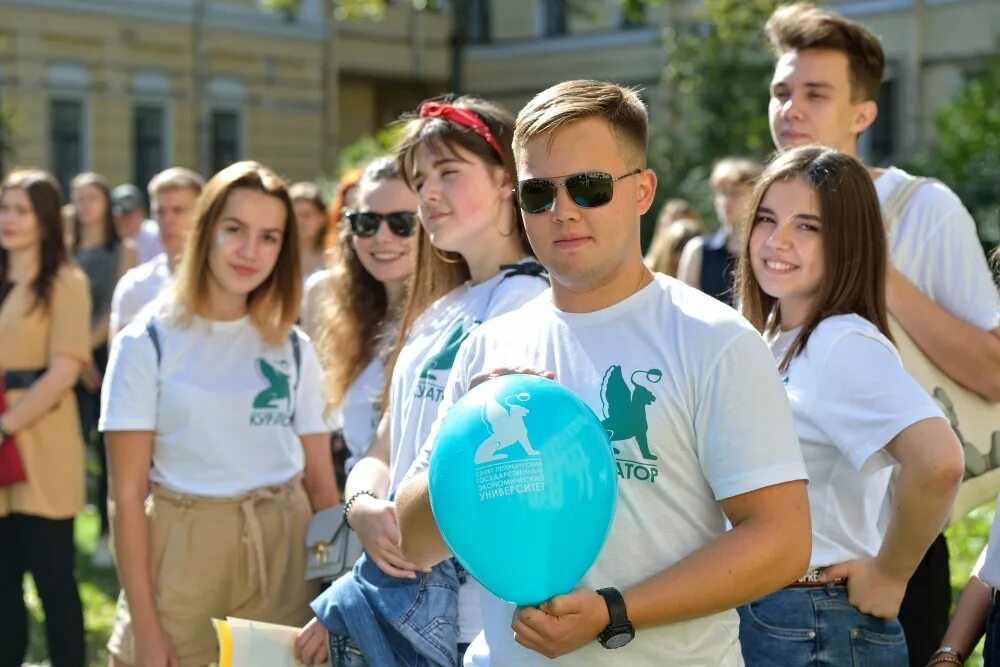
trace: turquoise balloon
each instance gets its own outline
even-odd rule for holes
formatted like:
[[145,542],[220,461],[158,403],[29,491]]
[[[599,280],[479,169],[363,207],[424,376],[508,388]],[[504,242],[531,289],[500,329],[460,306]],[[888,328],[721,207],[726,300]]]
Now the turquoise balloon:
[[610,530],[617,496],[617,478],[609,436],[592,410],[568,388],[539,376],[515,374],[491,379],[472,389],[451,407],[438,430],[430,461],[429,488],[433,514],[447,544],[462,565],[487,589],[501,599],[520,605],[536,605],[553,596],[571,592],[595,560]]

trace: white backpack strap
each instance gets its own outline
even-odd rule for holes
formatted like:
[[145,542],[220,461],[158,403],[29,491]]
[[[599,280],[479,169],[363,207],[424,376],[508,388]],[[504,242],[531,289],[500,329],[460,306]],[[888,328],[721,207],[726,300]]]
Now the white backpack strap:
[[923,177],[916,177],[907,175],[904,179],[889,195],[881,207],[887,233],[890,237],[894,231],[911,199],[924,184],[934,181],[935,179]]

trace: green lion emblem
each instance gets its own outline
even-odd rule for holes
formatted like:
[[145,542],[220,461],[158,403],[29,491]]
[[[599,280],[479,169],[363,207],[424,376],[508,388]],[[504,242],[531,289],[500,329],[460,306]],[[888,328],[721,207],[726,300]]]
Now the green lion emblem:
[[428,359],[422,368],[419,377],[423,380],[436,380],[436,371],[450,371],[454,363],[455,358],[461,345],[468,336],[468,332],[464,330],[460,321],[449,331],[439,351]]
[[286,400],[286,405],[290,404],[290,392],[289,375],[276,369],[262,358],[257,358],[257,365],[258,371],[267,382],[269,386],[257,394],[253,402],[253,409],[274,409],[278,407],[277,401]]
[[[624,378],[621,365],[613,365],[606,372],[603,379],[601,392],[604,417],[601,423],[608,432],[611,441],[616,442],[635,438],[643,458],[654,462],[658,457],[650,452],[647,435],[648,429],[646,410],[656,399],[652,392],[636,380],[636,375],[644,375],[647,381],[653,384],[658,383],[662,377],[662,371],[655,369],[635,371],[630,377],[633,386],[631,390]],[[613,447],[614,453],[619,454],[620,450]]]

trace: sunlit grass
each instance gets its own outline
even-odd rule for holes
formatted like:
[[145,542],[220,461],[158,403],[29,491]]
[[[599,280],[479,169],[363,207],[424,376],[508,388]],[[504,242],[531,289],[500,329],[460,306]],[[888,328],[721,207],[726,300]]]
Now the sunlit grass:
[[[953,602],[957,601],[980,554],[987,544],[994,515],[995,503],[990,503],[973,511],[962,521],[948,528],[945,532],[949,548]],[[966,663],[966,667],[983,667],[982,653],[983,642],[981,640],[975,650]]]

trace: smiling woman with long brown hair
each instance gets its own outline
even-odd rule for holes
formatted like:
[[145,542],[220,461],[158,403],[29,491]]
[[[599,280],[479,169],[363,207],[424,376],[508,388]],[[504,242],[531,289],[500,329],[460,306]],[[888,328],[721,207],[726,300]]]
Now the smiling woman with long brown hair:
[[74,571],[73,520],[84,504],[84,451],[73,388],[83,364],[90,360],[89,337],[90,301],[85,274],[70,264],[62,233],[60,192],[55,179],[45,172],[30,170],[11,173],[0,187],[0,366],[5,382],[0,418],[0,448],[18,448],[27,479],[0,487],[0,634],[0,665],[20,665],[26,652],[28,625],[23,596],[24,572],[31,571],[45,612],[49,656],[53,667],[81,667],[84,663],[84,636],[82,612]]
[[[740,260],[739,279],[743,314],[766,338],[784,380],[810,482],[808,488],[813,537],[809,572],[800,581],[740,608],[740,642],[747,667],[792,667],[816,664],[816,647],[821,645],[831,665],[906,665],[907,648],[898,615],[908,580],[947,519],[964,472],[961,446],[937,405],[903,367],[889,332],[885,293],[886,236],[875,188],[862,163],[830,148],[810,146],[788,150],[767,167],[756,184]],[[879,526],[894,464],[899,469],[886,526]]]
[[[295,219],[286,186],[272,171],[254,162],[239,162],[213,176],[198,201],[194,224],[172,289],[115,338],[104,395],[101,428],[106,433],[111,475],[112,519],[122,592],[117,620],[108,646],[115,664],[204,665],[219,659],[211,618],[232,615],[279,623],[301,623],[308,614],[308,600],[315,591],[305,581],[305,530],[313,512],[338,504],[324,420],[321,367],[309,339],[292,327],[298,314],[301,286]],[[152,503],[143,507],[151,485]]]

